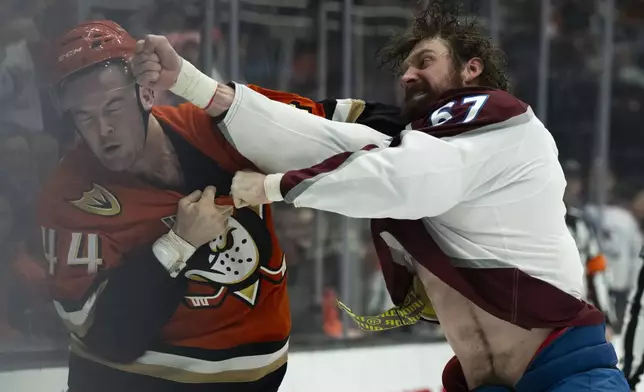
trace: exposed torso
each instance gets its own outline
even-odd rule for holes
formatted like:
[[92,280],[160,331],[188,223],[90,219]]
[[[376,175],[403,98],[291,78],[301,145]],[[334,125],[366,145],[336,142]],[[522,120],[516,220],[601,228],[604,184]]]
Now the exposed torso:
[[495,317],[481,309],[455,290],[448,286],[422,266],[416,264],[419,278],[431,300],[448,342],[461,363],[470,390],[484,384],[497,384],[514,385],[522,376],[536,351],[552,330],[548,329],[540,329],[526,330]]

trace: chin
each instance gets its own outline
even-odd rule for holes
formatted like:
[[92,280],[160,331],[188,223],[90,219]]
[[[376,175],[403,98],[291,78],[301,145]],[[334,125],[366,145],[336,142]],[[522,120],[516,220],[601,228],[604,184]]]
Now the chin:
[[120,158],[103,159],[101,161],[104,167],[111,171],[118,172],[123,172],[128,170],[133,165],[133,161],[127,157],[118,157]]
[[422,119],[428,115],[428,109],[430,105],[428,104],[423,106],[417,105],[405,105],[402,110],[402,114],[407,121],[410,122],[416,121]]
[[436,102],[436,96],[428,94],[416,99],[412,99],[405,103],[403,107],[402,112],[403,116],[410,122],[423,119],[429,114],[428,112],[433,104]]
[[123,172],[127,170],[128,166],[119,163],[107,162],[103,162],[103,166],[109,170],[115,172]]

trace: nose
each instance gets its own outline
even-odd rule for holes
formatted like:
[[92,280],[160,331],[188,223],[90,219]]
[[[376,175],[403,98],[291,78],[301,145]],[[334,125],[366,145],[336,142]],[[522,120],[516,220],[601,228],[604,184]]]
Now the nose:
[[418,77],[417,70],[413,67],[408,67],[405,72],[400,78],[401,84],[404,88],[408,85],[416,83],[419,79]]
[[114,129],[110,123],[104,118],[100,118],[99,121],[99,133],[101,137],[105,137],[111,135],[109,134],[113,133]]

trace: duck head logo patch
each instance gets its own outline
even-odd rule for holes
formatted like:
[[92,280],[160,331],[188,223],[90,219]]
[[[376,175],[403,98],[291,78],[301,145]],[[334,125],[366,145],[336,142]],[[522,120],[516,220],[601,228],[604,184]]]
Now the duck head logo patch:
[[83,193],[81,198],[76,200],[72,200],[69,202],[77,208],[90,214],[108,217],[116,216],[120,214],[121,210],[121,206],[117,198],[105,188],[95,183],[94,183],[91,190]]
[[[185,277],[198,286],[189,288],[189,293],[186,297],[186,303],[188,307],[219,307],[229,295],[239,298],[249,306],[255,306],[259,297],[263,280],[277,285],[284,279],[286,272],[286,265],[283,257],[279,265],[271,261],[273,251],[270,234],[260,212],[250,208],[243,208],[236,211],[229,219],[227,230],[198,251],[202,254],[198,256],[195,264],[185,272]],[[210,289],[212,294],[205,295]]]

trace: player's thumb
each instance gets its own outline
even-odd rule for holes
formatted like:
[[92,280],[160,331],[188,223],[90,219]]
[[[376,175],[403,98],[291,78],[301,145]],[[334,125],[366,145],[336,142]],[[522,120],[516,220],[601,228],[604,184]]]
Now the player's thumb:
[[202,196],[202,200],[208,201],[212,203],[214,203],[216,195],[216,188],[213,186],[207,186],[204,190]]

